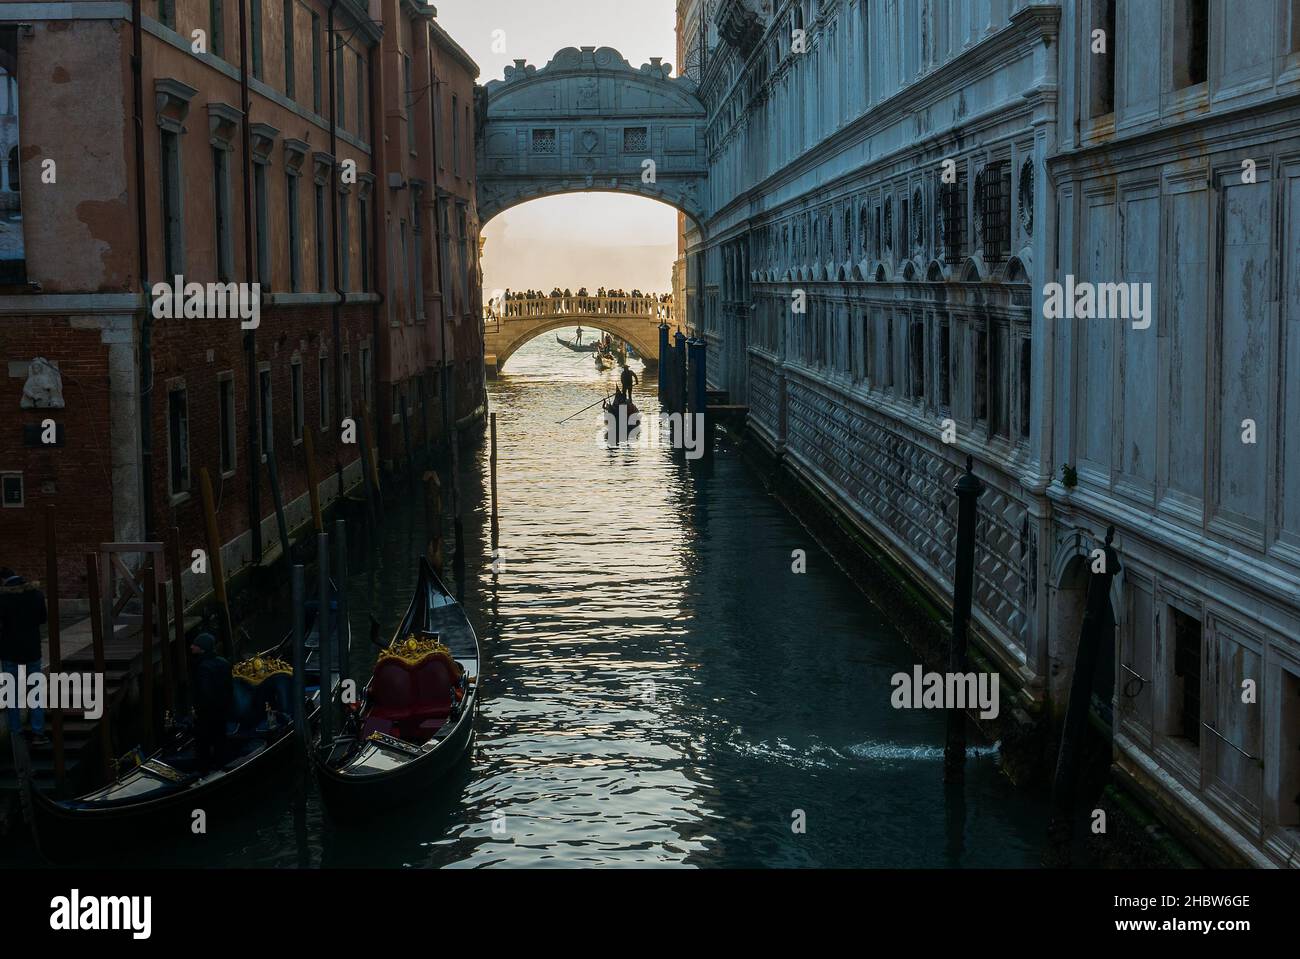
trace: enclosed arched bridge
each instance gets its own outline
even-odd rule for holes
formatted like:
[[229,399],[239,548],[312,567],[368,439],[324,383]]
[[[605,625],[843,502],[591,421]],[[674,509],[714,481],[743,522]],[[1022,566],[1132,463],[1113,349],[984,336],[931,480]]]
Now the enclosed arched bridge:
[[580,326],[586,330],[606,332],[629,343],[650,367],[657,365],[659,354],[659,326],[665,323],[671,327],[675,326],[671,301],[654,296],[574,296],[497,300],[485,311],[485,363],[489,377],[495,375],[518,349],[535,337],[560,328]]

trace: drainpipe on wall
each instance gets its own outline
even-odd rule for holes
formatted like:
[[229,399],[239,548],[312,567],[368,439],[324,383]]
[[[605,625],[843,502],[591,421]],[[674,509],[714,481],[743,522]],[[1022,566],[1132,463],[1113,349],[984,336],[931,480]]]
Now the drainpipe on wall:
[[133,53],[132,58],[134,129],[136,161],[135,179],[139,269],[139,280],[145,305],[142,313],[139,364],[139,401],[141,490],[140,499],[143,522],[142,539],[147,542],[153,540],[152,402],[152,358],[151,354],[152,314],[148,298],[150,287],[149,281],[148,236],[144,142],[142,17],[141,0],[132,0]]
[[[368,68],[370,73],[368,114],[370,130],[369,135],[371,151],[371,172],[375,174],[375,181],[370,199],[371,261],[369,265],[370,275],[366,280],[374,280],[378,302],[372,305],[371,367],[367,381],[374,386],[379,366],[380,332],[380,305],[386,304],[386,284],[377,282],[382,273],[378,268],[380,262],[384,263],[385,280],[388,267],[386,251],[381,241],[386,240],[386,228],[380,228],[385,221],[387,206],[386,173],[387,169],[386,152],[378,126],[382,91],[382,40],[372,43],[368,50]],[[378,416],[375,415],[373,424],[367,424],[373,438],[378,436]],[[374,389],[376,400],[379,392]]]
[[[255,331],[250,329],[244,333],[244,347],[246,351],[248,384],[249,518],[253,557],[259,562],[263,555],[260,506],[259,389],[257,370]],[[247,58],[248,54],[246,11],[247,0],[239,0],[241,123],[244,216],[244,239],[246,275],[251,278],[255,271],[253,251],[252,224],[253,211],[252,192],[250,105]]]
[[[337,182],[332,175],[330,186],[332,233],[332,267],[336,299],[332,306],[333,366],[334,411],[342,417],[342,361],[341,338],[341,306],[344,296],[343,284],[339,275],[340,262]],[[330,49],[328,70],[329,96],[330,156],[334,158],[334,169],[338,170],[336,97],[337,93],[336,65],[337,61],[336,50]],[[334,445],[336,477],[341,498],[343,487],[340,445],[337,441]],[[335,42],[334,17],[337,0],[331,0],[327,16],[327,36],[331,38],[331,45]]]

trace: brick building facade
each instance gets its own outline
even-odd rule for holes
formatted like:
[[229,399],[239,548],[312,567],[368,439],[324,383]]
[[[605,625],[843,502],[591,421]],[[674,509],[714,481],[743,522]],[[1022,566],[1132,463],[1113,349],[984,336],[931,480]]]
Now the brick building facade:
[[[484,408],[478,305],[477,223],[472,189],[474,63],[436,26],[434,7],[409,1],[149,0],[135,3],[29,3],[0,5],[1,129],[16,128],[16,166],[2,180],[17,209],[0,211],[0,400],[10,425],[0,430],[0,561],[35,577],[44,571],[44,508],[57,508],[63,596],[85,596],[83,554],[106,541],[162,540],[170,526],[180,527],[182,554],[205,545],[199,471],[211,477],[227,574],[257,561],[277,539],[270,468],[273,458],[291,528],[308,519],[306,434],[312,435],[323,504],[361,481],[360,436],[370,435],[381,463],[397,463],[405,454],[397,402],[412,409],[413,446],[442,435],[442,337],[447,335],[449,423],[472,421]],[[260,284],[260,315],[255,329],[230,316],[155,317],[153,287],[177,277],[198,284]],[[346,418],[369,425],[349,444],[342,430]],[[441,197],[451,235],[434,221],[435,197]],[[209,588],[206,575],[186,589],[190,596]],[[431,169],[435,137],[444,169]]]

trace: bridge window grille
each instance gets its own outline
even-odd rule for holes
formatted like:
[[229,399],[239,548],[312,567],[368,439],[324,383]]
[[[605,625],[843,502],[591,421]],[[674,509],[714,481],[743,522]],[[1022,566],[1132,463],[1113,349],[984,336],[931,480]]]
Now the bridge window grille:
[[532,153],[536,155],[553,155],[557,153],[557,137],[555,128],[543,128],[532,130]]
[[644,153],[650,150],[650,130],[642,126],[628,126],[623,128],[623,153]]
[[1007,257],[1010,245],[1010,204],[1011,182],[1009,162],[1001,161],[987,166],[979,178],[981,214],[984,244],[984,260],[989,263],[999,263]]
[[961,258],[965,243],[965,203],[966,183],[964,175],[959,175],[956,183],[944,183],[940,186],[941,234],[943,255],[947,263],[957,263]]

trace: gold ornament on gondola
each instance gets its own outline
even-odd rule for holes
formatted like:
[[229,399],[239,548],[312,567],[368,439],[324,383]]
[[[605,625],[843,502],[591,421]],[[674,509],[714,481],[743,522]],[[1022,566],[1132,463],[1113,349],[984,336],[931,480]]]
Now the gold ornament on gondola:
[[378,657],[380,661],[387,659],[397,659],[410,666],[415,666],[432,656],[439,655],[452,659],[450,649],[435,638],[424,638],[411,634],[405,640],[395,643],[381,652]]
[[292,666],[285,661],[277,658],[257,656],[239,663],[232,668],[233,676],[255,686],[259,685],[273,675],[292,675]]

